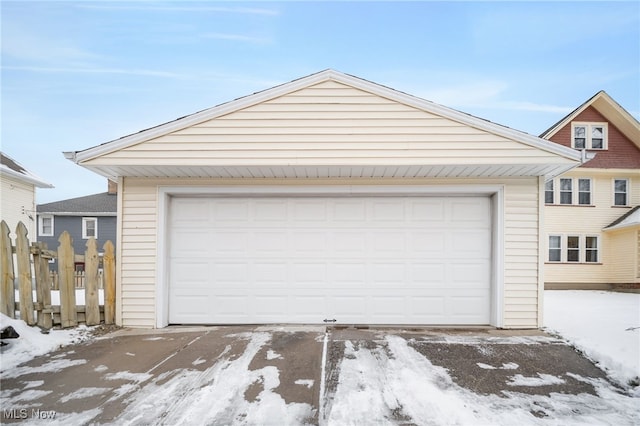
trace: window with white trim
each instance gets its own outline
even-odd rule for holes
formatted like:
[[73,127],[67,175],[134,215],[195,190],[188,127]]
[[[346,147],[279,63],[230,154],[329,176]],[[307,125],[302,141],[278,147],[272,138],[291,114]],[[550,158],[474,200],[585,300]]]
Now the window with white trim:
[[38,233],[39,236],[54,236],[54,219],[53,215],[40,215],[38,223],[39,226]]
[[597,236],[585,236],[585,263],[597,263],[599,255],[598,238]]
[[560,178],[560,204],[573,204],[573,193],[572,188],[573,180],[569,178]]
[[561,262],[562,256],[562,237],[559,235],[549,235],[549,243],[548,252],[549,250],[548,258],[549,262]]
[[[545,182],[545,204],[554,204],[558,203],[562,205],[592,205],[593,197],[593,183],[591,178],[560,178],[556,181],[552,180]],[[556,190],[560,194],[556,196]]]
[[578,179],[578,205],[591,205],[591,179],[586,179],[580,178],[582,179]]
[[554,180],[552,179],[545,182],[545,204],[554,204]]
[[607,149],[607,134],[608,132],[607,123],[572,123],[572,147],[576,149],[601,150]]
[[93,217],[82,217],[82,238],[87,239],[92,237],[97,238],[98,236],[98,222],[97,218]]
[[548,236],[548,262],[561,263],[598,263],[600,258],[599,254],[600,248],[599,244],[600,240],[598,235],[580,235],[576,234],[568,235],[563,235],[557,234]]
[[629,179],[614,179],[613,189],[614,193],[614,206],[629,206],[628,192],[629,193]]

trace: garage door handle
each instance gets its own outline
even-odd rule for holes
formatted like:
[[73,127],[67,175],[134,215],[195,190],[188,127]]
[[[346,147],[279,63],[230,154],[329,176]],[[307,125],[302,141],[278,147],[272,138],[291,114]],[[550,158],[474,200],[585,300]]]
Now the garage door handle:
[[328,323],[334,323],[338,321],[335,319],[324,319],[323,322]]

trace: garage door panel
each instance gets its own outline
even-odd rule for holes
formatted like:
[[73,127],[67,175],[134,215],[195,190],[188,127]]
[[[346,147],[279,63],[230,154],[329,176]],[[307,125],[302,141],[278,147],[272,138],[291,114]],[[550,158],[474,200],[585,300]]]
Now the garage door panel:
[[340,323],[438,324],[489,324],[490,307],[491,213],[487,197],[460,198],[400,197],[306,198],[230,198],[172,199],[169,215],[169,322],[174,323],[271,323],[275,322],[320,323],[325,319],[335,319]]

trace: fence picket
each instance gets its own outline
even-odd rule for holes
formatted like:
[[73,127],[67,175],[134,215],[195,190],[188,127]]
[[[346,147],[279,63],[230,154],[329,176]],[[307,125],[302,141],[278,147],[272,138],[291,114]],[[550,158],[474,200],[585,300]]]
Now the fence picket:
[[21,222],[19,222],[16,229],[16,253],[18,268],[19,298],[21,309],[20,311],[21,317],[28,325],[36,325],[33,302],[32,277],[30,259],[30,247],[27,235],[28,231],[25,225]]
[[12,247],[10,236],[10,230],[4,219],[0,223],[0,280],[0,311],[11,318],[15,318],[15,310],[14,273]]
[[115,306],[116,294],[115,271],[115,261],[114,246],[111,241],[107,241],[103,246],[104,252],[103,260],[104,276],[104,288],[105,306],[104,310],[105,314],[105,324],[115,324]]
[[[12,245],[10,229],[4,220],[0,220],[0,312],[14,319],[18,307],[21,318],[30,325],[36,324],[47,329],[59,324],[66,328],[74,326],[79,322],[85,322],[89,325],[99,324],[103,311],[106,324],[113,324],[115,320],[115,258],[113,242],[107,241],[104,246],[103,269],[100,269],[100,260],[95,239],[89,239],[86,254],[75,255],[70,235],[65,230],[60,237],[58,250],[49,250],[44,242],[34,242],[30,247],[26,228],[22,222],[17,225],[15,247]],[[85,306],[76,306],[76,288],[85,288]],[[51,290],[57,288],[60,295],[60,304],[52,306]],[[49,261],[53,258],[58,260],[58,271],[49,271]],[[105,295],[105,306],[99,305],[99,288],[103,288]],[[85,272],[75,271],[75,262],[85,263]],[[16,281],[18,285],[19,303],[16,303]],[[33,287],[35,283],[36,302],[33,301]],[[14,267],[18,268],[17,281]]]
[[59,238],[58,257],[58,265],[61,317],[61,324],[63,328],[72,327],[77,325],[76,300],[75,296],[74,251],[72,244],[72,240],[68,232],[64,231]]
[[96,239],[92,237],[86,243],[87,249],[85,253],[85,280],[84,284],[85,290],[85,317],[87,325],[96,325],[100,323],[100,316],[98,294],[98,278],[99,260]]
[[36,309],[37,313],[37,325],[45,329],[49,329],[52,327],[51,288],[51,279],[49,271],[48,258],[44,253],[47,249],[47,244],[43,242],[32,243],[34,247],[33,254],[34,267],[36,280],[36,292],[38,309]]

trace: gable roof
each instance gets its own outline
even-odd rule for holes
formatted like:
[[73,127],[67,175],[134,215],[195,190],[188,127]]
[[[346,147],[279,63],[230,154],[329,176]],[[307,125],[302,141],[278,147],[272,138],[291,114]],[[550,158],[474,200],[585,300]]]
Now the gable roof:
[[102,193],[85,196],[37,205],[36,209],[38,214],[47,214],[66,215],[71,216],[88,214],[103,215],[111,215],[115,216],[117,212],[117,194]]
[[15,160],[4,153],[0,152],[0,173],[9,176],[26,183],[41,188],[53,188],[53,185],[45,181],[22,166]]
[[617,128],[630,140],[640,148],[640,122],[636,119],[612,98],[603,90],[601,90],[570,113],[564,117],[540,135],[540,138],[549,139],[568,124],[575,119],[578,115],[591,106],[597,110],[611,123]]
[[[110,179],[120,176],[177,176],[178,170],[184,172],[181,176],[200,177],[224,176],[231,177],[254,177],[254,173],[248,169],[253,164],[238,164],[245,170],[239,174],[212,171],[210,164],[200,164],[199,168],[184,169],[184,164],[163,164],[166,172],[130,162],[126,164],[116,164],[113,156],[109,158],[110,164],[100,160],[112,154],[169,134],[279,98],[324,82],[334,82],[461,124],[526,146],[548,154],[552,165],[528,164],[527,171],[511,176],[536,175],[557,175],[577,166],[583,160],[579,152],[542,139],[420,98],[350,75],[331,70],[330,69],[314,74],[177,119],[85,150],[64,153],[66,158]],[[475,176],[486,176],[489,170],[495,170],[495,163],[485,170],[479,166],[474,169]],[[512,165],[502,163],[502,175],[506,176],[512,168],[513,173],[517,173]],[[277,165],[292,168],[291,163]],[[453,176],[462,177],[467,175],[459,174],[459,170]],[[337,164],[321,164],[325,166],[334,166]],[[286,176],[298,176],[297,172]]]

